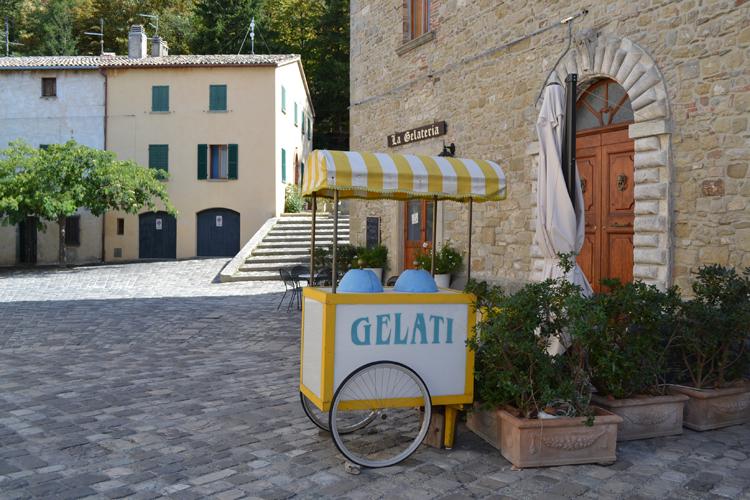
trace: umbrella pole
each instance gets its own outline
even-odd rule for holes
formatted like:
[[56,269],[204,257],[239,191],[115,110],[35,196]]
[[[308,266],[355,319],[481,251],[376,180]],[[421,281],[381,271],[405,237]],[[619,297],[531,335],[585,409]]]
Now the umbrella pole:
[[437,196],[435,196],[433,200],[432,215],[432,225],[431,246],[432,244],[431,253],[431,274],[434,278],[435,272],[436,248],[437,207]]
[[577,77],[577,73],[571,73],[566,78],[566,103],[564,141],[562,149],[563,157],[563,172],[566,184],[571,201],[574,207],[576,203],[575,192],[575,177],[574,173],[575,169],[576,150],[576,111]]
[[337,284],[337,275],[338,271],[337,260],[337,251],[338,229],[338,209],[339,195],[338,191],[334,191],[334,196],[333,200],[334,208],[334,226],[333,235],[332,258],[332,293],[336,294]]
[[473,212],[473,199],[469,197],[468,212],[468,244],[467,267],[467,284],[471,277],[471,269],[472,247],[472,234]]
[[310,261],[310,273],[309,271],[310,277],[309,283],[314,286],[315,268],[315,260],[316,218],[317,204],[316,193],[312,193],[312,219],[311,238]]

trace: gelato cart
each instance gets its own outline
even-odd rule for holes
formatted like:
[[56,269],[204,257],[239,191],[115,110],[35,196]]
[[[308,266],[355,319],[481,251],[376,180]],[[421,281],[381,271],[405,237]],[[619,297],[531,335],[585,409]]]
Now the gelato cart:
[[[304,287],[303,295],[300,377],[300,396],[305,413],[320,428],[330,432],[336,446],[349,461],[365,467],[381,467],[393,465],[405,459],[419,447],[427,434],[435,406],[445,406],[445,447],[452,447],[456,411],[463,405],[473,403],[473,352],[465,346],[467,338],[472,335],[475,318],[472,295],[444,288],[438,289],[434,282],[436,201],[453,200],[469,203],[468,254],[468,275],[471,268],[471,223],[473,202],[504,199],[506,191],[505,175],[499,165],[491,161],[425,156],[316,150],[309,155],[303,181],[303,194],[312,197],[313,212],[310,275],[315,277],[315,214],[319,197],[332,198],[334,208],[333,263],[331,287]],[[345,198],[405,200],[422,197],[433,201],[432,272],[411,270],[402,273],[394,287],[383,288],[379,283],[367,283],[366,269],[351,271],[338,283],[337,263],[338,201]]]

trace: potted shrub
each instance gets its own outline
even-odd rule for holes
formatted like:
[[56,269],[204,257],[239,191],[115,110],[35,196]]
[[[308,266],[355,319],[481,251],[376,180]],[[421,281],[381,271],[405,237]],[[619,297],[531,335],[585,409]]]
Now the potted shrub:
[[617,280],[604,280],[609,292],[576,302],[579,307],[568,311],[571,317],[570,332],[586,356],[589,379],[598,393],[592,396],[593,403],[622,417],[623,421],[618,430],[618,441],[681,434],[683,409],[687,397],[680,394],[666,394],[665,380],[667,353],[673,339],[675,318],[680,302],[676,289],[663,292],[652,286],[639,282],[622,284]]
[[467,423],[468,427],[501,451],[502,455],[517,467],[529,467],[587,463],[610,463],[615,461],[617,426],[623,420],[618,416],[589,404],[590,390],[579,349],[571,345],[565,354],[550,356],[547,351],[553,339],[562,340],[569,321],[568,311],[573,301],[580,300],[580,288],[561,279],[529,284],[513,295],[505,295],[497,288],[471,282],[466,289],[477,296],[477,307],[483,316],[469,345],[475,352],[475,393],[480,401],[470,414]]
[[375,273],[381,283],[382,281],[383,273],[387,266],[388,249],[383,245],[378,245],[371,248],[358,248],[357,256],[357,260],[359,268],[371,270]]
[[[463,261],[462,255],[450,245],[450,241],[448,241],[436,252],[435,265],[435,281],[438,287],[449,288],[452,276],[461,268]],[[431,271],[432,259],[431,252],[426,243],[421,252],[415,257],[417,268]]]
[[750,357],[748,344],[750,333],[750,268],[739,274],[733,269],[717,265],[700,267],[693,285],[694,299],[683,302],[680,329],[675,341],[675,384],[670,387],[675,392],[687,395],[689,399],[685,406],[684,425],[695,430],[705,430],[750,422],[750,383],[746,378],[750,364]]

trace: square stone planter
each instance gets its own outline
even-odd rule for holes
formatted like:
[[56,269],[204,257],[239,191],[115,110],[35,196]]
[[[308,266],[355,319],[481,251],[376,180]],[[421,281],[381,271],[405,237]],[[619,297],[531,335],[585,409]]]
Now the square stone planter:
[[595,408],[595,417],[593,426],[585,426],[585,418],[531,419],[518,418],[505,409],[483,410],[476,406],[468,417],[467,426],[491,445],[500,450],[501,454],[515,466],[521,468],[592,463],[613,463],[616,459],[617,426],[622,422],[622,418],[600,408]]
[[618,441],[623,441],[683,434],[683,411],[685,403],[689,398],[681,393],[659,396],[640,396],[623,399],[610,399],[596,395],[591,396],[593,403],[621,417],[623,421],[618,428]]
[[750,422],[750,382],[743,382],[734,387],[718,389],[697,389],[690,387],[674,385],[669,387],[672,392],[686,395],[690,399],[685,403],[684,416],[684,426],[694,430],[701,431],[746,423]]

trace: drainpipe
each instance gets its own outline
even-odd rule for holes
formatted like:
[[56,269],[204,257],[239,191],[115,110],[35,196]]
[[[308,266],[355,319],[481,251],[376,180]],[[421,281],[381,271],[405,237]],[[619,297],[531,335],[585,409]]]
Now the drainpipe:
[[[108,108],[108,76],[105,68],[100,68],[99,71],[104,78],[104,103],[103,126],[103,142],[104,150],[107,150],[107,130]],[[106,249],[105,245],[106,225],[106,211],[102,216],[101,252],[101,259],[103,264],[106,260]]]

